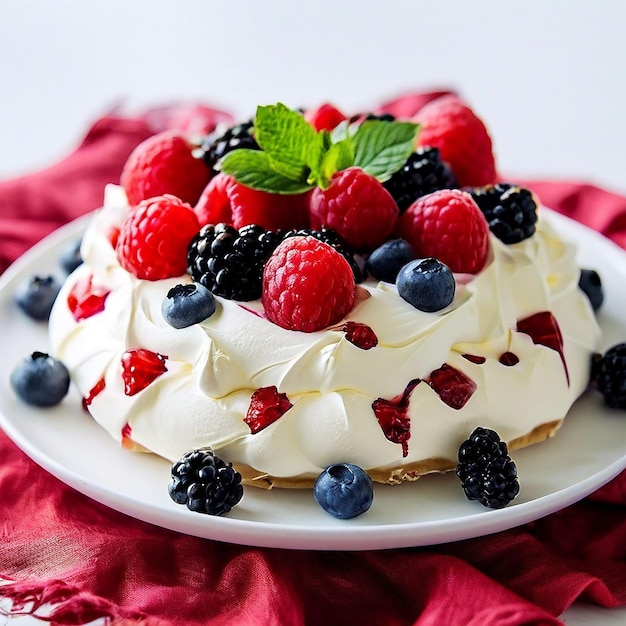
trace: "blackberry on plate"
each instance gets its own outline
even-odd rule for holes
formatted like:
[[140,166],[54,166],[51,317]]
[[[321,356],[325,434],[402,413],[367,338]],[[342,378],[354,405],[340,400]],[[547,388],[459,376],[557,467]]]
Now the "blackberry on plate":
[[491,232],[505,244],[512,244],[520,242],[530,237],[535,233],[537,218],[537,203],[533,194],[530,190],[513,184],[505,183],[498,183],[469,190],[472,196],[485,216]]
[[495,431],[478,426],[461,445],[458,452],[458,464],[456,470],[457,477],[461,480],[462,486],[467,498],[471,500],[477,500],[486,507],[496,509],[505,507],[519,494],[519,485],[516,466],[509,456],[507,446]]
[[168,486],[168,492],[172,500],[178,504],[185,505],[192,511],[212,515],[221,515],[228,512],[239,503],[243,495],[243,487],[240,473],[233,468],[231,463],[226,464],[222,459],[215,455],[210,448],[202,448],[187,453],[171,467],[171,480]]
[[408,158],[404,165],[387,180],[382,184],[393,197],[402,213],[418,198],[429,193],[442,189],[458,188],[458,183],[448,164],[443,161],[437,148],[429,147],[420,147]]
[[313,236],[318,240],[331,246],[344,257],[349,264],[353,272],[355,280],[357,284],[364,280],[364,274],[362,269],[355,257],[355,255],[350,245],[333,229],[323,227],[319,230],[309,229],[297,229],[286,231],[281,238],[285,239],[294,236]]
[[230,127],[222,133],[208,135],[203,141],[200,148],[202,159],[212,170],[216,170],[216,165],[219,160],[228,153],[236,149],[243,148],[255,150],[259,150],[260,148],[253,135],[254,126],[253,121],[248,121]]
[[240,301],[251,301],[261,297],[263,269],[266,262],[281,240],[281,235],[273,231],[268,231],[257,225],[246,225],[238,230],[230,225],[222,223],[216,225],[208,224],[202,227],[189,244],[187,255],[188,272],[193,279],[217,295],[229,299]]
[[605,404],[611,408],[622,409],[626,409],[626,343],[615,344],[602,355],[597,355],[593,362],[592,369],[591,384],[603,395]]

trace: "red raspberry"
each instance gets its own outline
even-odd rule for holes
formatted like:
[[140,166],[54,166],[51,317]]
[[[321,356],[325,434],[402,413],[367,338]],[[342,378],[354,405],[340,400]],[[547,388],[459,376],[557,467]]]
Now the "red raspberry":
[[267,318],[274,323],[286,329],[313,332],[339,322],[353,308],[355,293],[354,275],[345,258],[330,246],[311,236],[294,236],[286,239],[278,246],[267,262],[264,271],[262,301]]
[[481,186],[497,182],[497,174],[491,138],[484,123],[458,96],[448,95],[434,100],[423,107],[415,116],[415,120],[422,125],[418,138],[418,145],[435,147],[439,149],[442,159],[449,164],[461,187],[470,186]]
[[179,276],[186,272],[186,255],[189,242],[199,229],[198,219],[190,206],[174,196],[166,195],[146,200],[133,209],[122,226],[116,248],[117,258],[122,267],[140,279],[153,280]]
[[311,193],[309,201],[309,215],[312,229],[327,227],[337,231],[357,253],[371,251],[386,241],[393,230],[399,213],[399,209],[393,198],[380,182],[360,168],[352,167],[336,173],[332,178],[328,189],[315,188]]
[[230,176],[220,173],[214,176],[203,192],[194,209],[201,225],[208,224],[228,223],[238,229],[245,225],[254,224],[261,226],[267,230],[286,230],[308,228],[308,207],[306,194],[287,195],[273,194],[252,189],[237,182]]
[[475,274],[485,266],[489,249],[489,228],[484,216],[470,194],[457,189],[437,191],[417,199],[398,220],[396,234],[407,241],[413,248],[418,256],[438,258],[454,272]]
[[190,204],[195,204],[210,178],[211,173],[202,160],[193,156],[193,147],[182,134],[175,131],[164,131],[147,139],[137,146],[124,165],[120,181],[126,192],[129,204],[135,205],[145,199],[166,194],[173,195]]
[[309,110],[305,112],[304,116],[307,122],[313,126],[318,131],[323,130],[332,131],[338,124],[347,119],[343,113],[333,105],[329,103],[326,103],[319,106],[318,108]]

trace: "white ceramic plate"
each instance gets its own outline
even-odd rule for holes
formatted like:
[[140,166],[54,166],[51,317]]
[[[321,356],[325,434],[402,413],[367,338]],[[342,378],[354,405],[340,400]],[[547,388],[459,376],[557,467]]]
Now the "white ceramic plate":
[[[489,534],[530,522],[582,499],[626,468],[626,415],[603,408],[600,396],[593,392],[578,402],[555,439],[514,453],[522,489],[517,499],[504,510],[489,510],[464,498],[458,480],[452,474],[426,476],[415,483],[392,487],[376,486],[374,503],[368,513],[349,521],[336,520],[317,507],[310,491],[247,489],[241,502],[228,516],[214,517],[193,513],[171,501],[167,493],[170,464],[153,455],[124,451],[82,410],[80,399],[74,391],[57,407],[48,410],[34,409],[19,403],[9,386],[9,376],[16,363],[33,351],[48,349],[46,325],[28,320],[12,302],[17,284],[32,274],[51,272],[64,245],[81,234],[86,222],[84,218],[57,231],[26,254],[0,277],[0,323],[3,357],[0,361],[0,425],[20,448],[38,464],[64,482],[97,501],[136,518],[183,533],[240,544],[298,549],[339,550],[379,549],[437,544]],[[548,215],[566,237],[579,241],[581,265],[599,270],[605,287],[605,302],[599,318],[604,331],[603,349],[626,338],[626,253],[593,231],[552,212]]]

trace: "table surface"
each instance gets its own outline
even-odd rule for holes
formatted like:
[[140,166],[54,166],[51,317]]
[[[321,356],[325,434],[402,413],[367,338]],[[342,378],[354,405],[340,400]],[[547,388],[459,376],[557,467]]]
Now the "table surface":
[[[456,88],[486,121],[493,137],[500,170],[510,176],[580,179],[626,194],[626,164],[623,147],[626,143],[626,74],[623,70],[626,60],[626,2],[607,0],[600,6],[576,2],[564,12],[561,3],[529,0],[521,5],[494,0],[422,2],[399,0],[393,3],[317,0],[315,13],[304,16],[299,4],[283,0],[245,5],[201,0],[173,3],[163,0],[113,0],[89,2],[24,0],[0,5],[0,56],[3,62],[3,97],[0,101],[0,178],[13,177],[54,163],[74,147],[94,119],[116,108],[131,112],[150,105],[184,101],[205,101],[248,118],[257,104],[282,101],[293,106],[313,106],[327,100],[350,112],[374,106],[382,100],[415,89]],[[612,611],[578,603],[561,617],[568,626],[626,624],[626,608]],[[22,625],[42,623],[26,616],[9,620]],[[165,45],[153,45],[166,32]]]

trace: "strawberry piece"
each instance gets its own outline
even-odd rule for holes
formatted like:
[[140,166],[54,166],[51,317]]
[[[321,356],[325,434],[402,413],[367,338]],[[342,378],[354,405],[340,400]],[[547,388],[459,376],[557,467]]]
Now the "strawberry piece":
[[460,97],[453,95],[438,98],[427,104],[416,114],[415,119],[421,126],[417,145],[434,147],[438,149],[443,160],[449,164],[461,187],[470,186],[482,186],[496,182],[497,176],[492,140],[484,123]]
[[257,433],[276,421],[293,406],[285,393],[279,393],[276,386],[258,388],[252,395],[250,402],[244,421],[250,428],[252,434]]
[[335,230],[355,251],[362,252],[372,251],[387,240],[395,225],[399,212],[398,206],[391,195],[378,180],[359,167],[351,167],[336,173],[331,180],[330,186],[325,190],[318,187],[312,191],[309,200],[309,215],[312,229],[318,229],[325,227]]
[[147,139],[137,146],[124,165],[120,181],[125,190],[130,206],[135,205],[145,199],[166,194],[174,195],[191,204],[195,204],[211,178],[211,173],[203,161],[193,155],[193,146],[183,135],[175,131],[164,131]]
[[333,105],[329,103],[325,103],[314,109],[307,110],[304,115],[306,121],[318,131],[322,130],[331,131],[340,123],[348,118],[338,109]]
[[121,358],[122,372],[122,378],[124,382],[124,393],[128,396],[133,396],[151,384],[154,380],[167,371],[165,364],[168,357],[143,348],[139,348],[125,351]]
[[104,310],[105,306],[105,302],[110,292],[108,289],[93,284],[93,275],[89,274],[78,279],[72,287],[68,295],[67,300],[68,307],[76,322],[86,319]]
[[186,272],[187,264],[186,257],[188,244],[199,229],[198,219],[190,206],[174,196],[165,195],[141,202],[129,215],[122,226],[116,248],[117,259],[122,267],[140,279],[155,280],[179,276]]
[[264,269],[262,301],[267,318],[274,323],[286,329],[313,332],[319,330],[337,322],[346,316],[354,304],[355,292],[354,275],[350,266],[343,256],[333,248],[312,236],[292,236],[283,241],[269,258]]
[[416,386],[420,383],[420,379],[414,379],[407,384],[402,394],[390,400],[382,398],[378,398],[372,402],[372,409],[386,438],[390,441],[402,445],[403,458],[408,455],[408,442],[411,436],[410,419],[408,411],[411,396]]
[[196,214],[200,225],[211,224],[216,225],[220,223],[232,224],[232,210],[228,193],[228,187],[234,182],[232,177],[222,173],[217,173],[210,181],[203,191],[199,199],[194,208]]
[[406,240],[413,248],[418,256],[427,257],[435,257],[448,266],[452,272],[474,274],[480,271],[486,263],[489,250],[489,228],[484,216],[470,194],[457,189],[436,191],[420,198],[413,203],[398,220],[396,231],[397,236]]
[[286,230],[307,228],[309,224],[307,194],[297,194],[293,195],[268,193],[263,191],[255,190],[235,181],[233,177],[219,172],[211,180],[201,195],[194,209],[201,225],[227,223],[238,229],[246,225],[255,224],[269,230]]
[[442,401],[447,405],[456,410],[460,410],[469,400],[475,392],[477,387],[476,383],[461,371],[447,364],[443,364],[439,369],[433,371],[425,382],[437,393]]
[[287,230],[304,228],[308,227],[308,207],[307,200],[308,194],[275,194],[253,189],[234,181],[228,187],[228,195],[230,200],[232,212],[232,225],[238,229],[245,225],[254,224],[261,226],[267,230]]

